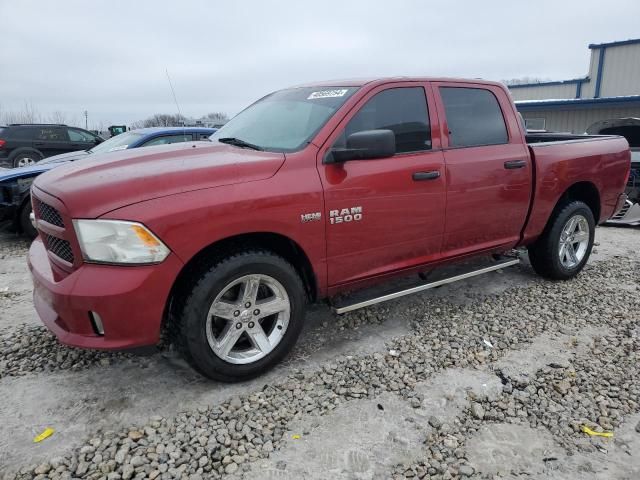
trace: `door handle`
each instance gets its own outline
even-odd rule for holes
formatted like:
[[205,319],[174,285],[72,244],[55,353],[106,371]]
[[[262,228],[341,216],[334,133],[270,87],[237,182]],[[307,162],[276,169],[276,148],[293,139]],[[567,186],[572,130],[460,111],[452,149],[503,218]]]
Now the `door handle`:
[[440,171],[436,170],[432,171],[422,172],[417,172],[413,173],[412,177],[414,181],[434,180],[439,178],[440,176]]
[[38,142],[34,143],[34,146],[42,146],[46,145],[42,142]]
[[504,168],[507,169],[517,169],[526,167],[528,161],[524,160],[512,160],[510,161],[505,161],[504,164]]

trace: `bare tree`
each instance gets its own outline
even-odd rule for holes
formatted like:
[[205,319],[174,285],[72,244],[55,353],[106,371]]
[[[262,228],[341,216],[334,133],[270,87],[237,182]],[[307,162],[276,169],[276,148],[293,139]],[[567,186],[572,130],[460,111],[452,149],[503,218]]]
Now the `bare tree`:
[[179,126],[183,126],[186,120],[184,116],[177,114],[155,114],[150,117],[144,120],[133,122],[131,125],[132,128],[141,128],[163,126],[161,127]]
[[66,124],[67,122],[67,117],[65,113],[61,111],[57,110],[57,111],[52,112],[48,119],[49,123]]
[[222,124],[226,123],[229,119],[227,114],[223,112],[212,112],[207,114],[204,118],[208,120],[213,122]]
[[21,123],[37,123],[41,121],[41,115],[37,111],[33,104],[30,102],[25,101],[23,110],[21,113],[23,117]]
[[25,101],[23,109],[20,111],[2,111],[2,117],[0,117],[0,123],[6,124],[17,123],[36,123],[41,121],[41,116],[37,111],[33,104]]

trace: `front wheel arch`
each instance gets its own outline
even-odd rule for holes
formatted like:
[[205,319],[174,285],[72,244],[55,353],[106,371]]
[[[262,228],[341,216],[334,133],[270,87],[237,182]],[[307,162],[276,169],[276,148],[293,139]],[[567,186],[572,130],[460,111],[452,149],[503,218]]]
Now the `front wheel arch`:
[[29,218],[29,214],[32,210],[32,205],[30,200],[30,196],[29,195],[21,204],[17,212],[15,220],[15,224],[17,229],[23,234],[34,240],[37,235],[37,230],[33,226]]
[[[172,300],[172,312],[167,330],[168,338],[188,363],[203,375],[219,381],[232,382],[249,379],[275,366],[293,347],[303,327],[306,298],[303,283],[295,267],[281,257],[267,250],[249,249],[231,253],[215,258],[210,256],[207,263],[203,263],[199,272]],[[229,298],[218,303],[225,306],[215,316],[226,319],[223,329],[214,334],[209,331],[215,325],[210,318],[212,309],[217,305],[218,299],[241,280],[254,277],[268,280],[268,284],[278,284],[275,288],[287,292],[280,298],[286,298],[286,312],[274,319],[269,310],[266,306],[271,303],[258,303],[256,299],[259,291],[257,287],[248,291],[254,294],[243,293],[242,288]],[[237,342],[244,343],[232,357],[230,348]],[[240,335],[229,335],[230,331],[238,331]],[[259,312],[264,307],[268,309],[266,314]],[[264,340],[252,342],[249,337]],[[260,326],[261,319],[267,321]],[[247,351],[247,340],[251,348]],[[283,334],[277,334],[284,327]],[[229,308],[238,310],[233,312]]]
[[303,282],[308,302],[312,303],[319,298],[319,288],[316,275],[308,256],[298,243],[284,235],[268,232],[255,232],[257,233],[241,234],[225,238],[212,243],[203,248],[189,259],[182,268],[175,280],[167,301],[163,318],[163,335],[165,334],[175,307],[174,299],[184,293],[184,289],[189,286],[191,279],[202,274],[203,266],[232,253],[236,253],[253,249],[258,249],[271,252],[281,257],[293,265]]

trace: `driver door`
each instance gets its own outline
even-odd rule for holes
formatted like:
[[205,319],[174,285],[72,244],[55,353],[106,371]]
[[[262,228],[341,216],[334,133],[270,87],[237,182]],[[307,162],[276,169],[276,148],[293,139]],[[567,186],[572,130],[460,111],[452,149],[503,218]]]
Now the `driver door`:
[[[420,82],[398,82],[373,89],[347,116],[319,152],[318,169],[324,189],[328,276],[330,286],[348,283],[385,273],[419,265],[439,258],[443,236],[446,189],[444,161],[437,135],[432,134],[432,122],[437,125],[436,111],[428,84]],[[347,136],[356,132],[386,128],[395,132],[396,154],[388,158],[353,160],[340,163],[322,163],[331,148],[345,147]]]

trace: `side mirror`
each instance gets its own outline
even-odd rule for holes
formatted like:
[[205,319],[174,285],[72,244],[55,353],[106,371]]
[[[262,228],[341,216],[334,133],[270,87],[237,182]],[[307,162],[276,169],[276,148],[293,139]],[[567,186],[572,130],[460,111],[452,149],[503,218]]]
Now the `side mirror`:
[[370,130],[357,132],[348,136],[346,142],[346,148],[335,148],[330,150],[323,163],[338,163],[353,160],[365,160],[392,157],[396,152],[395,135],[392,130],[384,129]]
[[105,140],[101,139],[103,138],[98,137],[94,138],[94,144],[97,145],[103,142]]

